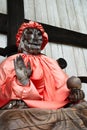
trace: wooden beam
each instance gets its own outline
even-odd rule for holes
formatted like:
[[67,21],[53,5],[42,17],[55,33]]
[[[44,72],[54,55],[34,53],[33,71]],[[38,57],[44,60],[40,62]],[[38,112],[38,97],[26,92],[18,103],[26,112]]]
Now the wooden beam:
[[[19,2],[20,0],[15,0],[17,2],[12,5],[10,2],[13,2],[14,0],[12,1],[13,0],[8,0],[8,8],[9,8],[8,11],[8,15],[2,14],[0,12],[0,33],[7,34],[8,36],[8,44],[6,48],[0,48],[0,55],[5,56],[7,55],[8,56],[12,54],[17,53],[17,48],[15,44],[16,40],[15,37],[18,29],[21,24],[21,23],[30,21],[31,20],[24,19],[23,4],[23,1],[21,0],[21,1],[22,3]],[[83,34],[75,31],[69,30],[62,28],[57,27],[46,24],[40,23],[44,28],[47,33],[48,33],[49,41],[49,42],[53,42],[58,44],[60,42],[62,44],[66,44],[74,46],[83,47],[83,48],[87,48],[87,34]],[[15,12],[14,9],[12,7],[14,7],[15,4]],[[20,6],[21,4],[20,9],[19,8],[19,4]],[[19,9],[21,11],[18,11]],[[11,8],[12,8],[12,12],[11,9]],[[10,7],[11,5],[11,7],[10,9]]]
[[85,48],[87,48],[87,34],[85,34],[78,32],[73,31],[62,28],[58,28],[53,26],[49,26],[49,28],[47,25],[43,25],[43,26],[47,32],[49,37],[49,42],[53,42],[58,44],[59,43],[65,44],[69,45],[74,46]]
[[[48,24],[41,23],[43,27],[47,33],[49,38],[49,42],[53,42],[59,44],[57,43],[72,45],[72,46],[76,46],[84,48],[87,48],[87,34],[85,34],[78,32],[62,28],[57,27],[50,25],[46,25]],[[23,21],[27,22],[30,21],[26,19]]]
[[23,23],[24,19],[24,5],[23,7],[24,3],[23,5],[23,0],[7,0],[7,15],[8,13],[7,22],[8,23],[7,26],[8,24],[7,29],[7,42],[8,46],[13,45],[15,45],[16,40],[15,37],[18,29],[21,24]]
[[[46,24],[41,23],[44,28],[48,34],[49,38],[49,42],[53,42],[58,44],[60,42],[62,44],[66,44],[70,45],[75,46],[86,48],[87,48],[87,34],[80,33],[75,31],[69,30],[62,28],[57,27]],[[7,18],[8,16],[4,14],[0,14],[0,33],[2,33],[6,34],[7,32]],[[23,22],[27,22],[30,20],[25,19],[19,23]],[[16,30],[15,33],[17,30],[19,25],[18,25]],[[13,37],[13,34],[14,33],[10,32],[12,35]]]
[[7,34],[7,17],[9,17],[5,14],[1,14],[0,12],[0,33],[5,34]]

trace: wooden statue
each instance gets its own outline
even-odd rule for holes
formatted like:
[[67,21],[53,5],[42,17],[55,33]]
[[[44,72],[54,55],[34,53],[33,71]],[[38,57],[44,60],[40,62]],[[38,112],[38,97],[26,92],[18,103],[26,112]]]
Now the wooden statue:
[[29,130],[64,130],[62,129],[69,130],[78,130],[82,130],[87,129],[87,105],[86,101],[83,101],[84,97],[84,93],[81,89],[81,81],[78,77],[73,76],[69,78],[67,74],[62,70],[56,61],[42,54],[41,51],[46,45],[48,41],[48,37],[47,33],[43,29],[42,25],[35,22],[30,21],[29,23],[23,23],[19,29],[17,34],[16,37],[16,44],[18,48],[18,54],[13,55],[9,57],[0,64],[0,109],[1,107],[0,116],[0,130],[14,130],[12,129],[19,130],[17,129],[24,130],[22,129]]

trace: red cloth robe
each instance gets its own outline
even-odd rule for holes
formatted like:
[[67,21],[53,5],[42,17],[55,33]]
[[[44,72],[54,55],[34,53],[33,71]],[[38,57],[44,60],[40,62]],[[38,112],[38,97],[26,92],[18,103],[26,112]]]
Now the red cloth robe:
[[[28,55],[20,53],[9,57],[3,61],[0,65],[0,107],[1,107],[13,99],[23,100],[29,107],[35,108],[54,109],[60,108],[67,104],[69,102],[67,98],[69,94],[69,91],[66,85],[66,81],[68,77],[58,65],[56,61],[44,55],[38,55],[36,56],[32,55]],[[22,55],[23,58],[26,65],[27,67],[27,64],[28,60],[31,64],[31,68],[33,69],[33,73],[31,77],[30,78],[30,84],[28,84],[24,86],[17,80],[16,73],[15,74],[13,59],[15,59],[17,55]]]

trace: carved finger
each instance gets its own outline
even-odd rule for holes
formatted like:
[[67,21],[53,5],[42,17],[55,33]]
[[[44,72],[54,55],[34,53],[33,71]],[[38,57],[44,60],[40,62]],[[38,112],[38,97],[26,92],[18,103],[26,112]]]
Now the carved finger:
[[79,89],[77,89],[76,92],[77,97],[77,101],[79,101],[83,99],[84,99],[85,95],[83,91]]
[[72,102],[77,102],[78,100],[78,94],[74,92],[74,94],[72,91],[69,97],[69,100]]
[[83,90],[80,90],[80,96],[81,100],[85,98],[85,94],[84,94]]
[[17,58],[17,64],[20,68],[24,67],[22,68],[26,68],[24,61],[21,55],[18,57]]
[[78,94],[75,93],[74,96],[74,101],[77,102],[78,100]]
[[76,91],[77,100],[78,102],[81,98],[80,91],[78,88]]

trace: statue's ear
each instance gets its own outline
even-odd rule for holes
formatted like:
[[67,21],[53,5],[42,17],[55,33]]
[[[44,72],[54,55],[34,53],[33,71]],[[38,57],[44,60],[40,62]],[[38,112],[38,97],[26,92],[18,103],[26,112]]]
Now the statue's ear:
[[4,48],[0,48],[0,55],[5,57],[6,56],[10,56],[17,53],[18,52],[17,49],[16,45],[12,45],[8,46]]
[[67,67],[67,63],[65,59],[61,58],[60,58],[56,60],[59,65],[61,68],[61,69],[65,69]]

